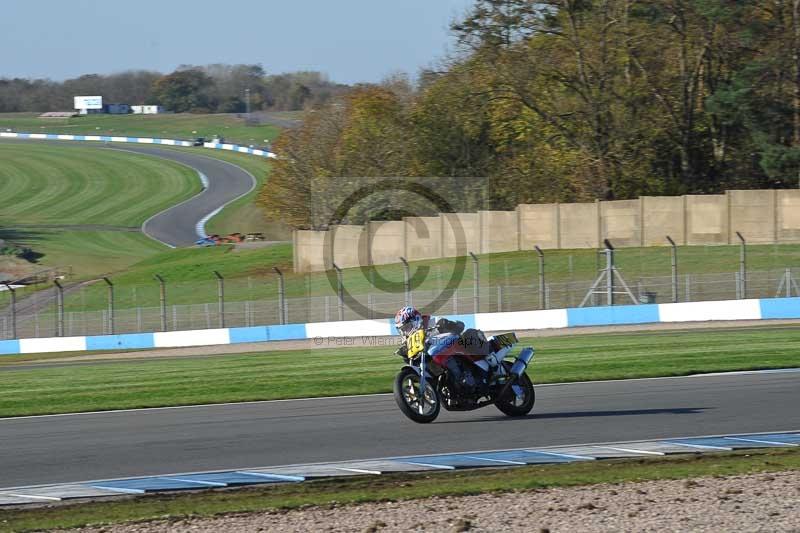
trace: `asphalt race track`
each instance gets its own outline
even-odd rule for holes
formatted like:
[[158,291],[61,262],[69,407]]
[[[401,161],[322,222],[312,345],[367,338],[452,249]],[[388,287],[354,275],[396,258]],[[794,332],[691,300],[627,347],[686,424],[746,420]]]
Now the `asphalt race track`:
[[122,150],[168,159],[193,168],[204,175],[208,181],[208,186],[203,192],[184,202],[162,212],[149,219],[143,227],[145,233],[158,240],[172,246],[182,246],[191,245],[200,238],[196,230],[197,224],[211,213],[252,190],[256,184],[254,178],[247,172],[233,164],[189,151],[180,151],[167,150],[146,146],[125,146]]
[[[198,224],[209,215],[252,190],[256,184],[255,178],[239,166],[201,154],[203,148],[186,148],[179,151],[139,145],[108,145],[101,143],[91,143],[86,146],[125,151],[159,157],[183,164],[201,173],[207,178],[208,187],[199,194],[150,218],[143,226],[144,233],[157,240],[174,247],[191,245],[200,238],[196,228]],[[67,145],[75,145],[70,141],[54,141],[48,140],[24,141],[5,139],[1,142],[31,142]],[[160,191],[152,191],[155,195]]]
[[118,477],[384,457],[416,454],[575,444],[748,432],[800,430],[800,372],[757,373],[539,386],[537,403],[530,417],[510,420],[491,407],[469,413],[444,413],[431,425],[418,425],[403,418],[390,395],[301,400],[23,418],[0,419],[0,487],[67,482]]

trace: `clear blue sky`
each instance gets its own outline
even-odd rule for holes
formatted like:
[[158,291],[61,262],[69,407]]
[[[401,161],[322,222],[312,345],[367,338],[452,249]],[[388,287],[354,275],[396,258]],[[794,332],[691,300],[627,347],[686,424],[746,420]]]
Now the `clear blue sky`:
[[448,29],[449,23],[467,11],[473,0],[214,0],[4,0],[0,17],[0,77],[41,77],[59,80],[87,73],[108,73],[130,69],[149,69],[170,73],[179,64],[239,63],[261,63],[269,73],[303,70],[322,71],[338,82],[377,81],[394,72],[404,71],[414,75],[420,67],[429,66],[454,48],[454,40]]

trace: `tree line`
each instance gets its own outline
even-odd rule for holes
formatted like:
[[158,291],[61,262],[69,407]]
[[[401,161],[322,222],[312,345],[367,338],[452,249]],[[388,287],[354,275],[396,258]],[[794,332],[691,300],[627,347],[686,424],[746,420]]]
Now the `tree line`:
[[461,50],[439,70],[422,72],[415,86],[400,77],[378,85],[360,86],[310,112],[299,128],[284,133],[272,147],[281,155],[259,199],[270,216],[287,220],[298,228],[320,226],[309,207],[310,190],[332,184],[343,176],[487,176],[483,207],[508,210],[521,203],[630,199],[642,195],[672,195],[719,192],[725,189],[797,187],[800,179],[800,0],[551,0],[477,0],[467,14],[451,26]]
[[163,105],[168,111],[202,113],[237,113],[246,112],[248,92],[251,110],[293,111],[321,104],[345,91],[347,86],[331,82],[319,72],[298,72],[279,74],[267,74],[261,65],[237,65],[214,64],[203,66],[182,65],[169,74],[143,70],[132,70],[107,75],[89,74],[62,81],[55,81],[47,79],[0,78],[0,112],[24,112],[67,111],[73,109],[73,97],[80,95],[102,95],[107,103],[150,104]]

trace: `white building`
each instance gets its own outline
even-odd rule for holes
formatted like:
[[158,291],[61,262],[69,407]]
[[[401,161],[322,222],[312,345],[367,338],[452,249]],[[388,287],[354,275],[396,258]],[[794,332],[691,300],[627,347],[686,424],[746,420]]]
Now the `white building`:
[[135,105],[131,107],[133,114],[160,114],[165,112],[163,106],[157,105]]
[[74,96],[74,107],[81,115],[101,113],[104,113],[104,109],[102,96]]

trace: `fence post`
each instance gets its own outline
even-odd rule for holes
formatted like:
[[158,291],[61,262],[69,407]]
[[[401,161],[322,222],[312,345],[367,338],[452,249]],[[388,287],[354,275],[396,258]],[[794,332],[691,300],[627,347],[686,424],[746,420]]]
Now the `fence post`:
[[685,281],[685,294],[686,292],[685,301],[687,302],[691,302],[692,300],[691,289],[691,276],[690,274],[686,274]]
[[408,261],[403,257],[399,257],[399,258],[403,265],[404,273],[404,282],[405,306],[409,306],[413,304],[411,303],[410,284],[410,267]]
[[63,290],[62,286],[58,280],[54,280],[54,284],[55,284],[57,288],[56,297],[56,311],[57,315],[56,326],[56,336],[60,337],[64,335],[64,313]]
[[604,240],[605,247],[607,283],[606,291],[607,295],[607,306],[614,306],[614,294],[615,290],[614,281],[614,248],[608,239]]
[[114,286],[110,279],[106,277],[102,277],[108,287],[108,328],[109,334],[115,334],[115,309],[114,290]]
[[167,322],[166,299],[166,288],[164,279],[159,274],[155,274],[154,277],[159,282],[160,288],[160,309],[161,331],[167,331]]
[[286,313],[285,296],[285,292],[284,277],[282,272],[278,267],[273,267],[273,269],[279,277],[278,284],[279,308],[279,323],[282,325],[286,324],[287,320]]
[[675,241],[669,236],[665,236],[671,246],[671,264],[672,286],[672,299],[673,303],[678,303],[678,278],[677,247]]
[[15,290],[9,283],[4,283],[4,284],[10,292],[11,304],[11,339],[17,339],[16,304],[16,297]]
[[213,272],[217,279],[218,285],[218,302],[219,324],[219,328],[225,328],[225,308],[224,285],[224,278],[219,272],[215,270]]
[[740,294],[742,299],[747,299],[746,255],[746,241],[742,234],[737,231],[736,234],[740,241],[740,270],[739,274],[740,282]]
[[547,309],[547,301],[545,293],[545,267],[544,256],[543,252],[539,246],[535,245],[534,247],[538,255],[538,261],[539,271],[538,275],[539,287],[539,309]]
[[338,267],[335,263],[332,263],[333,268],[336,270],[337,276],[337,288],[338,310],[338,321],[344,321],[344,306],[343,283],[343,276],[342,269]]
[[474,253],[470,252],[469,253],[473,261],[473,301],[474,313],[480,313],[480,290],[479,263],[479,259]]

